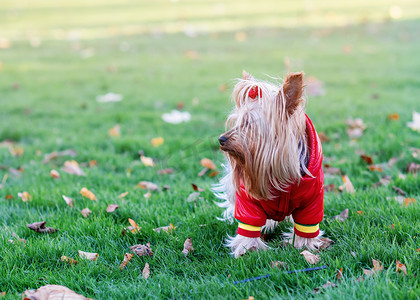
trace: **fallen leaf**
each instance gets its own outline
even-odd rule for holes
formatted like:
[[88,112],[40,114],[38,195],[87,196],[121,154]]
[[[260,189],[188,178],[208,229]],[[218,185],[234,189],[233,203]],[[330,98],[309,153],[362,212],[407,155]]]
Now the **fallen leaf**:
[[59,179],[60,177],[60,176],[59,172],[53,169],[53,170],[50,171],[50,176],[55,179]]
[[119,124],[116,124],[115,126],[110,129],[109,130],[108,132],[109,136],[114,137],[119,137],[121,136],[121,132],[120,128],[121,128]]
[[[6,292],[0,292],[0,297],[2,297],[6,295]],[[0,69],[1,69],[1,68],[0,67]]]
[[152,138],[151,141],[151,145],[155,147],[159,147],[160,146],[164,143],[164,139],[161,137],[155,137],[157,138]]
[[344,184],[338,187],[341,192],[345,191],[352,194],[353,193],[355,193],[355,191],[354,187],[349,178],[347,175],[343,175],[342,178]]
[[413,111],[413,121],[411,122],[407,122],[407,126],[416,131],[420,132],[420,113]]
[[331,219],[333,220],[337,220],[343,223],[348,217],[349,209],[345,209],[343,212],[338,215],[335,216]]
[[333,167],[328,164],[324,164],[324,171],[326,174],[335,175],[341,175],[342,173],[341,169]]
[[321,239],[322,243],[318,249],[320,251],[324,249],[325,249],[329,248],[331,244],[333,241],[330,239],[326,237],[325,237]]
[[59,230],[51,227],[45,227],[46,221],[42,221],[40,222],[36,222],[31,224],[27,224],[27,227],[30,229],[40,233],[53,233]]
[[399,274],[400,271],[403,272],[404,275],[407,275],[407,269],[405,265],[400,262],[401,261],[396,260],[396,269]]
[[19,147],[15,145],[11,145],[9,148],[9,151],[11,155],[17,157],[15,156],[19,157],[23,155],[24,151],[25,150],[21,147]]
[[67,300],[90,300],[90,298],[87,298],[81,295],[76,293],[68,288],[60,285],[48,285],[41,287],[36,290],[28,290],[24,291],[22,295],[22,299],[27,300],[25,299],[31,300],[29,299],[38,300],[60,300],[58,299]]
[[343,275],[343,271],[341,267],[339,270],[336,270],[336,277],[335,275],[336,280],[341,281],[342,275]]
[[405,198],[403,203],[406,208],[409,204],[414,203],[412,204],[416,203],[416,199],[412,198]]
[[44,155],[44,157],[42,163],[45,164],[56,158],[66,156],[76,157],[77,153],[75,150],[69,149],[67,150],[66,150],[58,152],[55,151]]
[[70,264],[77,265],[78,263],[79,262],[75,260],[66,256],[61,256],[61,261],[66,262]]
[[85,176],[85,174],[81,168],[80,168],[78,163],[76,161],[72,160],[73,161],[65,161],[62,170],[67,173],[70,174],[72,174],[80,176]]
[[5,199],[8,200],[14,199],[13,195],[7,194],[6,196],[5,194]]
[[392,113],[390,114],[389,114],[387,118],[389,119],[387,120],[398,121],[399,119],[399,114],[397,113]]
[[103,103],[118,102],[122,101],[123,100],[123,96],[122,95],[110,92],[104,95],[100,95],[96,97],[97,102]]
[[90,160],[89,163],[89,167],[94,167],[98,166],[98,162],[95,160]]
[[175,171],[174,170],[173,168],[168,168],[164,169],[157,171],[157,174],[171,174]]
[[150,274],[150,268],[148,263],[146,261],[145,266],[142,272],[142,276],[147,280],[149,278]]
[[148,192],[143,195],[145,199],[149,199],[151,196],[152,195],[151,192]]
[[128,192],[123,192],[125,193],[121,193],[118,197],[119,198],[123,198],[128,195]]
[[374,186],[379,187],[377,186],[382,186],[382,185],[386,187],[390,184],[391,180],[391,176],[387,175],[387,176],[382,177],[377,183],[372,186]]
[[218,89],[220,92],[224,92],[228,89],[228,85],[226,84],[221,84]]
[[138,183],[137,186],[141,188],[146,190],[153,191],[159,190],[159,186],[154,183],[147,181],[142,181]]
[[370,165],[369,164],[368,169],[373,172],[374,171],[383,172],[383,171],[382,167],[375,165]]
[[155,165],[152,158],[143,156],[142,154],[141,156],[141,162],[147,167],[154,167]]
[[198,198],[199,200],[200,196],[200,193],[198,192],[194,192],[192,193],[191,193],[188,197],[186,201],[189,202],[196,202]]
[[302,251],[304,252],[299,253],[304,256],[305,260],[310,264],[315,264],[319,262],[320,260],[320,256],[318,255],[313,254],[310,252],[306,250]]
[[182,250],[182,254],[183,253],[186,258],[190,252],[193,251],[194,251],[193,245],[190,237],[188,237],[184,243],[184,249]]
[[110,213],[115,211],[115,210],[119,208],[120,207],[116,204],[112,204],[108,205],[108,206],[106,210],[106,212]]
[[404,191],[400,188],[396,186],[392,186],[392,189],[398,194],[404,196],[406,196],[406,192]]
[[364,274],[367,275],[374,275],[382,271],[383,271],[383,263],[374,259],[372,259],[373,267],[372,269],[368,270],[367,269],[363,269]]
[[162,117],[163,121],[164,121],[171,124],[179,124],[183,122],[187,122],[190,121],[191,117],[190,113],[188,112],[183,112],[176,110],[172,110],[171,113],[166,113],[162,115]]
[[143,245],[141,244],[135,245],[130,247],[131,251],[138,255],[139,256],[153,256],[153,254],[152,250],[150,246],[150,243],[145,244],[147,245]]
[[85,187],[83,187],[80,192],[81,195],[91,200],[97,201],[98,200],[94,194]]
[[338,192],[338,187],[337,189],[336,185],[331,183],[332,184],[325,185],[324,187],[324,191],[327,192]]
[[346,122],[348,126],[347,131],[348,136],[351,138],[357,138],[362,136],[365,129],[366,129],[366,125],[364,124],[362,119],[358,118],[356,119],[348,119]]
[[323,132],[318,132],[318,135],[321,142],[324,143],[330,142],[330,138]]
[[207,168],[205,168],[201,170],[198,174],[199,177],[201,177],[205,175],[205,173],[210,169]]
[[271,267],[273,268],[277,268],[281,269],[285,268],[286,269],[288,268],[286,263],[285,262],[277,261],[272,261],[271,263]]
[[194,191],[201,192],[205,190],[200,188],[196,185],[197,184],[192,183],[191,184]]
[[361,159],[363,160],[369,165],[373,164],[373,160],[371,156],[367,155],[362,155],[364,154],[360,155]]
[[324,289],[337,287],[337,284],[333,283],[329,281],[328,281],[323,285],[322,286],[322,287],[315,288],[313,291],[315,294],[322,293],[320,292]]
[[362,215],[364,213],[361,211],[356,211],[357,214]]
[[120,267],[121,271],[124,267],[125,269],[125,267],[132,258],[135,255],[130,253],[125,253],[123,261],[120,265]]
[[407,165],[407,172],[413,174],[417,174],[419,172],[420,168],[420,164],[417,164],[413,162]]
[[176,229],[172,223],[171,222],[169,226],[167,226],[159,227],[155,229],[152,229],[155,231],[159,233],[162,231],[168,232],[172,232],[171,231]]
[[213,161],[207,158],[203,158],[200,162],[202,166],[206,168],[211,170],[215,170],[216,169],[216,165],[212,162]]
[[73,199],[70,197],[68,197],[64,195],[62,195],[62,197],[69,206],[73,208]]
[[129,222],[132,227],[132,229],[130,229],[132,233],[136,234],[136,233],[140,232],[140,228],[138,224],[133,220],[130,217],[128,220]]
[[88,208],[84,208],[81,212],[82,215],[86,218],[90,217],[88,216],[93,212]]
[[213,177],[217,176],[220,172],[221,171],[214,171],[210,173],[209,176],[209,177]]
[[397,202],[402,205],[404,204],[405,197],[400,195],[399,196],[391,197],[386,197],[387,201],[388,200],[394,199]]
[[24,202],[32,201],[33,198],[32,197],[27,191],[25,191],[21,193],[19,191],[18,196],[18,197],[22,199],[23,203]]
[[92,261],[96,261],[98,257],[99,254],[97,253],[92,253],[86,252],[79,250],[78,249],[79,257],[83,258],[81,259],[86,259]]

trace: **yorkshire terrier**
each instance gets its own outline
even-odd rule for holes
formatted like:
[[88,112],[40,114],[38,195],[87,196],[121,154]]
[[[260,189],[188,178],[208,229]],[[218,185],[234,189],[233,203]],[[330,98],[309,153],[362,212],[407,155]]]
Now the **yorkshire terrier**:
[[318,249],[322,244],[321,236],[323,232],[319,230],[319,224],[323,218],[324,177],[322,167],[323,154],[320,140],[311,121],[305,112],[306,101],[303,95],[303,73],[289,73],[281,85],[257,80],[244,71],[242,77],[234,87],[232,98],[235,104],[234,110],[227,118],[226,126],[228,130],[219,137],[220,148],[226,155],[225,175],[213,189],[215,196],[224,201],[217,204],[225,209],[222,220],[233,223],[235,218],[238,222],[237,236],[228,236],[226,246],[231,249],[232,255],[236,258],[250,251],[270,248],[261,238],[261,229],[265,232],[273,231],[278,223],[286,219],[291,219],[294,224],[290,231],[283,234],[286,241],[298,248]]

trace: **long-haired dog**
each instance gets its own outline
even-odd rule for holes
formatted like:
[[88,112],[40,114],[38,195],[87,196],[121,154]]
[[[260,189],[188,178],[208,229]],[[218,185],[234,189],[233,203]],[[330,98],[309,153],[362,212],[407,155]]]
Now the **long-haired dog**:
[[238,222],[237,236],[229,236],[226,245],[231,248],[232,254],[236,257],[243,255],[246,251],[252,251],[269,248],[261,239],[261,230],[272,231],[278,223],[289,216],[293,217],[294,225],[289,232],[284,234],[285,240],[298,248],[306,247],[310,249],[317,249],[321,244],[319,225],[323,218],[323,196],[324,192],[322,162],[323,157],[321,143],[311,121],[305,113],[306,101],[303,96],[303,73],[289,73],[281,85],[256,80],[244,71],[242,79],[235,85],[232,96],[235,106],[226,123],[227,131],[219,137],[220,148],[225,152],[227,159],[225,167],[226,174],[213,189],[216,197],[222,200],[218,205],[225,208],[222,220],[233,222],[235,218]]

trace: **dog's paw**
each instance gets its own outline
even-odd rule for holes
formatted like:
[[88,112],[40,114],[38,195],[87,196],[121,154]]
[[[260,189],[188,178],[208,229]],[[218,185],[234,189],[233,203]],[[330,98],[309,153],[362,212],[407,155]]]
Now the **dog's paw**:
[[240,235],[236,235],[235,237],[228,236],[228,238],[225,245],[231,249],[231,254],[236,258],[243,256],[246,252],[250,252],[262,250],[265,250],[269,248],[261,239],[260,237],[256,238],[252,238],[246,237]]

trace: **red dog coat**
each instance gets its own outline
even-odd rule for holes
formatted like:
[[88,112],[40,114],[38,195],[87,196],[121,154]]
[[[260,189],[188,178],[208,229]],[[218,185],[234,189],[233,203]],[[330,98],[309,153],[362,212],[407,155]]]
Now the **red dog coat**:
[[313,125],[311,120],[306,115],[306,131],[310,155],[307,168],[313,177],[307,175],[303,176],[299,183],[292,185],[284,192],[279,192],[278,196],[272,200],[257,200],[248,195],[243,185],[241,183],[240,193],[236,192],[235,217],[239,223],[237,233],[243,236],[250,237],[260,237],[261,233],[261,226],[265,225],[267,219],[272,219],[278,221],[282,221],[287,216],[292,215],[295,223],[294,227],[294,231],[299,237],[312,238],[318,236],[319,232],[319,224],[323,218],[324,176],[322,166],[323,155],[321,143]]

